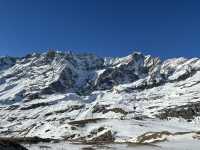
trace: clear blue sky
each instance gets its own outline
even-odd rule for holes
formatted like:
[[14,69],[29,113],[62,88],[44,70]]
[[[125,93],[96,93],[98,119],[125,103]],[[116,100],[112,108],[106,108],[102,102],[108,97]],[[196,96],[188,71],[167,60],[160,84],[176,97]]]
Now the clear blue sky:
[[200,57],[200,1],[196,0],[0,0],[0,55],[22,56],[33,51],[41,52],[49,48],[64,49],[73,50],[77,52],[91,52],[101,56],[124,56],[130,53],[133,49],[137,48],[146,54],[150,54],[164,58],[181,56],[190,57],[195,56]]

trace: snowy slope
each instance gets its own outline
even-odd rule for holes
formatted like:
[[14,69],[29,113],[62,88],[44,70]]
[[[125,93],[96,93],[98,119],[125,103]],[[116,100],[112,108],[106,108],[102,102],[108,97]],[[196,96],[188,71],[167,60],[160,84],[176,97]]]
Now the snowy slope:
[[[146,136],[146,133],[158,133],[168,132],[167,136],[178,136],[177,133],[188,134],[190,133],[197,137],[199,135],[200,97],[200,58],[194,58],[190,59],[182,58],[177,58],[161,61],[158,57],[146,56],[138,52],[134,52],[126,57],[118,58],[100,58],[94,55],[88,54],[76,54],[69,52],[48,51],[47,53],[39,54],[31,54],[21,58],[9,60],[0,61],[1,66],[0,81],[0,136],[29,137],[37,136],[43,138],[63,139],[73,141],[96,142],[100,141],[109,142],[141,142],[141,136]],[[152,142],[163,138],[160,136],[152,139],[150,135],[150,139],[142,142]]]

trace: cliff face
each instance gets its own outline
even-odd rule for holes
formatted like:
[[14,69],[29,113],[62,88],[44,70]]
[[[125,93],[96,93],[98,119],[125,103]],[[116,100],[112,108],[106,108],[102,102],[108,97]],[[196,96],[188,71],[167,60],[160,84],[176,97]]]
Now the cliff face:
[[[64,53],[60,52],[51,51],[41,54],[31,54],[22,58],[0,57],[0,134],[6,136],[37,136],[45,138],[63,138],[67,139],[93,141],[101,139],[115,141],[132,140],[138,136],[150,131],[155,132],[167,131],[171,132],[178,131],[191,131],[198,130],[195,125],[199,124],[198,120],[200,112],[199,108],[200,94],[200,58],[187,59],[183,58],[176,58],[163,61],[156,57],[146,56],[138,52],[135,52],[125,57],[119,58],[100,58],[94,55],[88,54],[76,54],[69,52]],[[125,131],[119,130],[119,125],[126,125]],[[173,121],[175,126],[171,125]]]

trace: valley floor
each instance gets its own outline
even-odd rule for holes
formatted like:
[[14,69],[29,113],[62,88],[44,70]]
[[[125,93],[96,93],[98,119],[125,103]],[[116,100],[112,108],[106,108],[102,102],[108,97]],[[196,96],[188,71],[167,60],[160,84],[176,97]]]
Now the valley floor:
[[179,139],[178,139],[173,141],[161,142],[157,143],[150,145],[152,144],[147,145],[149,144],[117,144],[99,145],[84,145],[78,144],[62,143],[50,144],[42,143],[34,145],[26,145],[24,146],[30,150],[199,150],[200,145],[200,141],[198,140]]

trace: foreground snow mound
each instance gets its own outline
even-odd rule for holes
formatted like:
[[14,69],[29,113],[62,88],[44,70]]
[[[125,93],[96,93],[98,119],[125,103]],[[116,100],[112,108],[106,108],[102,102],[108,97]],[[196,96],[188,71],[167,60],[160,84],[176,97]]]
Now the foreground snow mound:
[[[14,137],[35,137],[66,140],[82,142],[86,143],[131,142],[141,143],[142,136],[147,138],[150,141],[161,141],[170,136],[174,135],[178,132],[197,133],[199,129],[200,103],[200,58],[194,58],[190,59],[182,58],[176,58],[163,61],[156,57],[146,56],[138,52],[134,52],[126,57],[118,58],[102,58],[89,54],[76,54],[69,52],[48,51],[47,53],[39,54],[34,53],[22,58],[16,58],[4,57],[0,58],[0,130],[1,136]],[[195,133],[197,141],[199,135]],[[151,139],[149,137],[158,137]]]

